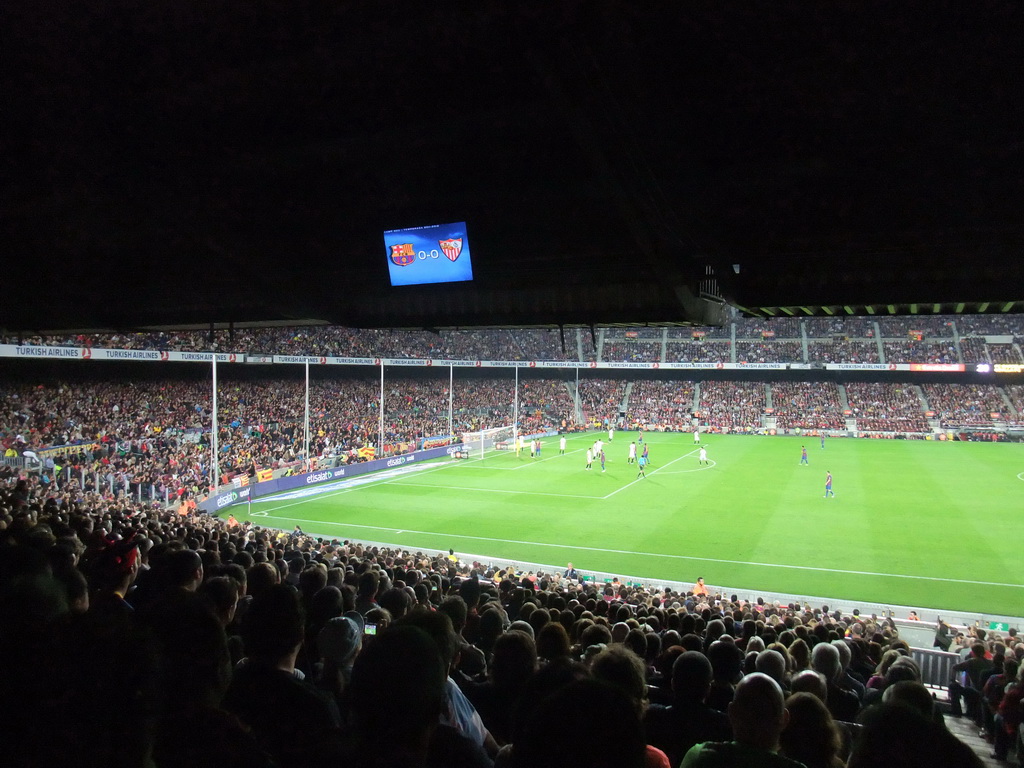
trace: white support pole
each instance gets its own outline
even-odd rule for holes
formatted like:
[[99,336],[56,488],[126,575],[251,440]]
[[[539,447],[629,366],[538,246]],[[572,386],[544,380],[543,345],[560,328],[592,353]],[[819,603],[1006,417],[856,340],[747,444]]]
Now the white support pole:
[[450,436],[450,443],[454,443],[455,439],[453,421],[453,373],[454,367],[450,365],[449,402],[448,417],[449,427],[448,431]]
[[518,402],[518,388],[519,384],[518,369],[518,365],[515,368],[515,382],[513,408],[513,438],[514,442],[517,442],[519,437],[519,425]]
[[381,363],[380,380],[379,420],[379,445],[378,443],[379,453],[378,458],[383,457],[384,435],[384,407],[385,403],[384,396],[384,364],[382,359]]
[[575,408],[574,418],[582,415],[581,411],[581,407],[579,385],[579,369],[577,366],[575,369],[576,381],[574,410]]
[[309,364],[307,360],[305,364],[305,396],[304,419],[304,457],[306,464],[306,472],[312,471],[311,464],[311,459],[309,451],[310,434],[309,415],[309,387]]
[[215,353],[212,358],[212,407],[211,438],[212,458],[210,466],[210,494],[215,494],[219,484],[219,462],[217,394],[218,387],[217,378],[217,357]]

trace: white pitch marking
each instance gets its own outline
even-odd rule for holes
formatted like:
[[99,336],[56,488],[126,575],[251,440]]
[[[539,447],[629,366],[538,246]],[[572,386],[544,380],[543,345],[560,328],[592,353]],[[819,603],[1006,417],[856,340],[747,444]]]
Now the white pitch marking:
[[[987,586],[1008,587],[1024,589],[1022,584],[959,579],[878,572],[863,571],[821,567],[712,558],[673,554],[654,553],[564,544],[555,544],[437,532],[410,530],[403,530],[400,532],[414,534],[519,545],[649,557],[733,565],[750,565],[759,567],[806,571],[840,573],[850,575],[906,579],[910,580]],[[329,525],[350,528],[397,532],[397,529],[369,525],[271,516],[269,518],[291,522],[306,523],[310,525]]]
[[533,491],[525,491],[485,488],[463,487],[447,485],[440,485],[405,482],[394,482],[402,486],[469,491],[504,494],[536,495],[580,499],[590,499],[599,500],[606,497],[594,496],[586,496]]
[[714,460],[710,460],[710,465],[701,466],[695,469],[683,470],[678,470],[662,473],[670,475],[690,473],[702,471],[706,471],[717,464]]
[[[699,449],[696,449],[671,461],[670,462],[651,471],[648,476],[654,475],[661,470],[668,467],[681,460],[697,453]],[[601,498],[605,500],[626,489],[646,478],[641,478],[639,477],[629,483]]]

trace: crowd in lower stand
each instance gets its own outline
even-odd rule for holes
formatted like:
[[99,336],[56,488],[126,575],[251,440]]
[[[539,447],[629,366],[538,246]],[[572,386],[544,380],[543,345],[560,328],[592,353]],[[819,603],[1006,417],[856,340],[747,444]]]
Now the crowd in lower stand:
[[[209,382],[167,380],[144,382],[62,382],[26,385],[11,384],[0,388],[0,444],[7,457],[36,456],[50,448],[68,446],[61,454],[44,458],[44,475],[51,478],[59,465],[87,489],[117,493],[142,488],[148,496],[194,495],[209,484],[208,465],[211,439],[212,399]],[[383,448],[385,453],[405,453],[419,448],[424,439],[512,423],[513,380],[460,380],[449,403],[449,381],[444,379],[388,379],[385,387],[383,424],[381,419],[379,382],[371,379],[337,379],[312,381],[309,390],[309,457],[358,460],[364,447]],[[289,466],[306,456],[305,382],[272,378],[253,381],[224,379],[218,386],[219,479]],[[550,380],[523,380],[519,389],[521,427],[525,431],[543,431],[572,416],[573,402],[565,383]]]
[[826,430],[838,430],[845,428],[845,421],[837,387],[830,382],[819,383],[803,382],[775,382],[771,386],[773,409],[779,429]]
[[[184,516],[127,500],[109,501],[90,493],[58,491],[4,468],[0,475],[0,733],[6,766],[291,767],[321,766],[615,766],[828,766],[980,766],[980,760],[947,730],[917,666],[891,619],[815,606],[741,600],[697,581],[687,590],[588,581],[572,564],[553,572],[524,572],[500,563],[466,562],[453,552],[414,552],[263,529],[207,516]],[[1024,647],[1013,632],[1004,637],[971,628],[969,636],[954,636],[940,623],[936,644],[967,654],[950,689],[951,705],[990,731],[998,757],[1007,758],[1020,724]]]
[[637,424],[659,428],[678,430],[686,430],[692,427],[692,414],[694,410],[694,390],[693,383],[687,381],[641,380],[633,383],[629,398],[629,425]]
[[989,424],[993,419],[992,413],[1000,414],[1006,411],[1006,404],[995,386],[988,385],[958,384],[945,385],[923,384],[922,389],[932,410],[936,415],[943,427],[956,427]]
[[886,383],[852,382],[844,385],[851,413],[857,420],[858,428],[886,432],[906,432],[919,433],[928,431],[929,427],[921,399],[916,393],[916,387],[909,385]]
[[760,382],[741,382],[709,381],[701,383],[700,392],[700,422],[714,430],[737,431],[754,431],[760,426],[761,416],[766,410],[766,395],[765,384]]

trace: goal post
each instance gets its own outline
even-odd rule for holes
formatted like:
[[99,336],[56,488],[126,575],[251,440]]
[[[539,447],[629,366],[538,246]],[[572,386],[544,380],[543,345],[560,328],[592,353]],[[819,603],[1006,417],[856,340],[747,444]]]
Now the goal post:
[[514,441],[517,436],[515,427],[510,425],[478,431],[463,433],[462,439],[467,455],[482,458],[488,453],[497,450],[514,450]]

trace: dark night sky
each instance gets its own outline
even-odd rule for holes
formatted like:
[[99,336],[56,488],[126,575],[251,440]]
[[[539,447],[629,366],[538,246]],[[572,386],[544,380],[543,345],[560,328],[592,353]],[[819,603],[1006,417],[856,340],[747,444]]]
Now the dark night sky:
[[[1012,2],[765,4],[738,8],[677,2],[409,3],[236,0],[96,0],[90,3],[13,0],[0,8],[0,55],[4,64],[0,209],[4,283],[0,328],[33,329],[315,318],[359,326],[662,322],[684,320],[675,289],[713,265],[728,297],[743,306],[1024,301],[1021,10]],[[445,221],[468,222],[477,281],[448,288],[390,289],[380,231]]]

